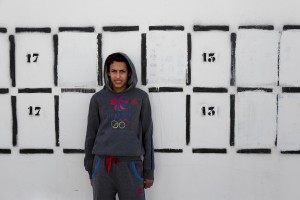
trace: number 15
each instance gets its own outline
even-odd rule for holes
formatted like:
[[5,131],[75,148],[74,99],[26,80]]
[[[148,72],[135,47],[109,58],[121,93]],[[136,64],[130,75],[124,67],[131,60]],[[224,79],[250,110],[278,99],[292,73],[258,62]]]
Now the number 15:
[[215,53],[204,53],[202,54],[203,58],[203,61],[205,62],[209,61],[207,62],[215,62],[216,58],[215,57]]

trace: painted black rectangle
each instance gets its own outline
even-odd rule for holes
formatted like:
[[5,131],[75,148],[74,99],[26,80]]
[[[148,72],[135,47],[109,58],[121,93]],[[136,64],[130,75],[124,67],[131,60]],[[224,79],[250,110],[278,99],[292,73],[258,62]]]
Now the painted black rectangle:
[[5,88],[0,88],[0,94],[5,94],[9,93],[9,89]]
[[18,89],[18,93],[52,93],[52,88],[24,88],[22,89]]
[[63,149],[63,153],[68,154],[81,154],[85,153],[84,149]]
[[155,87],[151,87],[153,88],[149,88],[149,92],[183,92],[183,88],[171,87],[161,87],[157,88]]
[[7,29],[6,28],[2,28],[1,26],[0,31],[0,33],[7,33]]
[[165,25],[167,26],[149,26],[149,31],[184,31],[184,26],[179,26],[181,25],[177,26],[169,26]]
[[56,142],[56,146],[60,146],[60,139],[59,124],[59,96],[57,95],[55,95],[54,98],[55,119],[55,134]]
[[102,76],[102,61],[103,63],[102,56],[102,34],[98,34],[97,37],[97,41],[98,57],[98,75],[97,79],[98,81],[98,85],[101,86],[103,85]]
[[94,32],[95,30],[96,29],[92,26],[88,27],[59,27],[59,32]]
[[196,31],[229,31],[229,26],[220,25],[208,26],[198,25],[194,25],[193,30]]
[[281,48],[280,50],[281,46],[281,40],[279,40],[278,43],[277,52],[278,50],[277,57],[277,86],[281,85],[280,84],[280,57],[281,53],[280,52]]
[[227,93],[228,91],[228,89],[226,88],[214,88],[198,87],[194,87],[193,90],[193,92],[208,93]]
[[10,75],[12,83],[12,87],[15,87],[16,85],[16,81],[15,64],[15,42],[14,35],[10,35],[9,37],[10,45]]
[[237,92],[241,92],[254,91],[262,91],[272,93],[273,91],[273,89],[269,88],[254,88],[242,87],[238,87],[237,90]]
[[17,117],[17,113],[16,100],[17,102],[16,96],[11,96],[11,100],[12,114],[12,121],[13,125],[12,130],[13,128],[12,133],[13,133],[12,138],[13,146],[16,146],[17,144],[18,127]]
[[103,31],[114,32],[122,32],[135,31],[139,31],[139,26],[104,26],[103,29]]
[[230,142],[229,140],[230,146],[234,146],[235,144],[235,95],[230,95]]
[[159,92],[183,92],[183,88],[169,87],[160,87],[159,90]]
[[34,32],[47,33],[51,33],[51,28],[49,27],[36,28],[28,27],[17,27],[16,29],[15,27],[15,32],[18,33]]
[[219,148],[196,148],[192,149],[192,152],[195,153],[206,153],[221,154],[225,154],[227,153],[227,149],[223,148],[217,149]]
[[[276,124],[278,125],[279,111],[279,96],[277,93],[276,98]],[[275,142],[274,143],[277,148],[278,138],[278,127],[277,125],[276,128],[276,133]]]
[[300,87],[282,87],[282,92],[285,93],[300,93]]
[[63,93],[73,93],[71,92],[76,93],[95,93],[96,91],[96,89],[79,88],[62,88],[61,91]]
[[54,69],[53,67],[54,73],[54,85],[57,86],[58,84],[58,67],[57,69],[58,65],[58,35],[56,34],[54,35],[53,36],[53,43],[54,59],[54,67],[53,65]]
[[243,26],[239,26],[239,29],[253,29],[268,30],[274,30],[274,26],[272,25],[247,25]]
[[281,151],[281,154],[300,154],[300,150],[290,150],[288,151]]
[[236,51],[236,40],[237,36],[236,33],[231,33],[231,75],[230,84],[231,86],[235,86],[236,82],[236,73],[235,75],[236,69],[235,71],[236,65],[235,67],[236,63],[236,55],[235,57]]
[[52,154],[54,153],[53,149],[20,149],[20,154]]
[[181,149],[155,149],[154,152],[163,153],[183,153],[183,150]]
[[237,151],[237,153],[248,154],[271,154],[271,149],[241,149]]
[[284,25],[283,28],[284,31],[288,30],[299,29],[300,29],[300,25]]
[[151,93],[154,92],[159,92],[159,88],[155,87],[152,87],[147,90]]
[[191,107],[190,103],[191,101],[191,97],[190,95],[186,95],[186,145],[189,145],[190,141],[190,111]]
[[0,154],[11,154],[11,150],[9,149],[0,149]]
[[188,47],[187,54],[187,72],[186,85],[190,85],[191,83],[191,61],[192,45],[192,40],[191,35],[189,32],[187,35],[187,49]]
[[146,33],[143,33],[141,37],[141,73],[142,85],[146,85],[147,83],[147,54],[146,37]]

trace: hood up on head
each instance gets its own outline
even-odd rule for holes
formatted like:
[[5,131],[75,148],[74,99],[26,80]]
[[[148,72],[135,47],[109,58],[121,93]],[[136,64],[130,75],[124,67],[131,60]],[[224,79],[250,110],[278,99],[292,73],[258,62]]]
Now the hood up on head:
[[126,90],[124,91],[128,91],[131,90],[131,89],[136,87],[137,81],[138,81],[134,64],[132,62],[128,56],[125,53],[119,52],[111,54],[106,58],[104,65],[104,81],[106,88],[110,90],[111,91],[113,91],[112,86],[112,84],[108,75],[108,71],[109,67],[107,61],[108,63],[108,57],[112,56],[113,55],[118,55],[122,57],[127,61],[126,63],[128,67],[131,71],[131,75],[128,79],[128,86]]

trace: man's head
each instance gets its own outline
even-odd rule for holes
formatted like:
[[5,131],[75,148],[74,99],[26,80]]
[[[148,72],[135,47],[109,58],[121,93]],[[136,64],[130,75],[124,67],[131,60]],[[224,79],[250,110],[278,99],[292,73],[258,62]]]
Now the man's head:
[[107,72],[109,72],[110,68],[110,66],[114,61],[123,62],[126,64],[127,69],[131,74],[131,68],[129,66],[128,60],[120,53],[114,53],[110,55],[109,55],[106,60],[106,63],[108,67],[107,68]]
[[127,60],[122,54],[118,53],[114,53],[107,57],[106,62],[107,67],[107,71],[106,72],[110,81],[112,89],[113,90],[118,93],[122,92],[126,90],[128,86],[128,80],[132,73],[132,71]]

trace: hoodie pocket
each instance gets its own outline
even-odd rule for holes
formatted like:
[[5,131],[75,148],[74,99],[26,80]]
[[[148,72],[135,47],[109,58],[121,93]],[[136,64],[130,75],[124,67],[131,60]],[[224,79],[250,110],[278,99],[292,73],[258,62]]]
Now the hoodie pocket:
[[98,137],[97,136],[94,152],[95,153],[99,155],[105,155],[124,156],[137,156],[142,155],[142,152],[141,143],[138,139],[135,132],[134,131],[130,131],[126,130],[128,131],[113,131],[107,132],[102,135]]
[[143,169],[142,162],[140,161],[131,161],[131,167],[133,172],[135,176],[139,181],[143,181],[144,180],[142,176],[140,174],[142,173]]
[[94,172],[92,174],[92,178],[96,177],[97,174],[99,170],[101,162],[101,160],[98,156],[97,160],[96,167],[95,165]]

